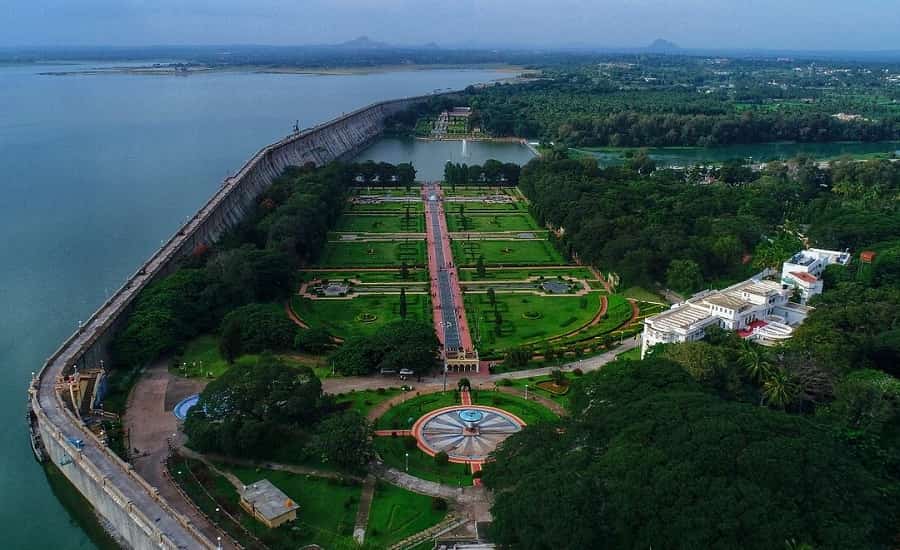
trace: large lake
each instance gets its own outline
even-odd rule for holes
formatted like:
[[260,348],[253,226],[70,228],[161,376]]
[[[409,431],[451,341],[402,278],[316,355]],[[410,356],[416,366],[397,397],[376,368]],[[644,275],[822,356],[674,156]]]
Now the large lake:
[[477,70],[416,71],[340,76],[217,73],[184,77],[124,75],[41,76],[36,73],[87,67],[21,65],[0,67],[0,366],[3,376],[0,386],[0,529],[4,548],[53,548],[57,550],[95,547],[53,494],[44,473],[31,455],[24,419],[27,381],[54,349],[161,243],[214,192],[223,180],[259,148],[289,133],[295,121],[305,128],[377,100],[420,94],[508,77],[506,73]]

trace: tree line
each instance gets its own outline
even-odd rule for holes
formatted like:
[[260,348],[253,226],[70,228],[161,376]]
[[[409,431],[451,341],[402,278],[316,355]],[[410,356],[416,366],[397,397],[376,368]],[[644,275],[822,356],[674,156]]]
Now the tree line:
[[475,185],[493,185],[516,186],[519,182],[521,167],[515,163],[503,163],[494,159],[489,159],[482,165],[446,162],[444,169],[444,181],[454,189],[458,186]]

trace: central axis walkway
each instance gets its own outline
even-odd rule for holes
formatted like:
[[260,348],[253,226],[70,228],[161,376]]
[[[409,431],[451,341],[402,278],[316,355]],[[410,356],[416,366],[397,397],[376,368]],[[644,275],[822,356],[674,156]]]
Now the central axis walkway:
[[442,189],[438,183],[425,184],[422,189],[426,218],[426,229],[434,324],[439,339],[443,347],[445,365],[449,370],[478,372],[478,357],[473,345],[465,313],[457,271],[454,265],[444,213]]

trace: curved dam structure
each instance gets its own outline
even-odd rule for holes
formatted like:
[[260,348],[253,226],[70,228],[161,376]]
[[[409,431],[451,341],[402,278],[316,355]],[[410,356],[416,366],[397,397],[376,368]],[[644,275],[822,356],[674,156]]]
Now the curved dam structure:
[[[142,289],[158,277],[171,271],[175,260],[191,252],[198,246],[211,243],[225,231],[241,221],[251,209],[257,197],[286,167],[312,162],[318,165],[353,156],[380,134],[387,117],[434,96],[420,96],[376,103],[283,139],[260,150],[233,176],[228,178],[208,202],[159,249],[70,337],[53,353],[33,380],[29,389],[29,416],[33,446],[39,459],[51,460],[108,523],[121,541],[135,549],[175,549],[216,548],[216,542],[210,540],[185,517],[166,502],[159,493],[84,425],[73,396],[79,379],[76,373],[110,364],[109,346],[117,330],[124,324],[133,302]],[[99,377],[91,383],[100,384]]]

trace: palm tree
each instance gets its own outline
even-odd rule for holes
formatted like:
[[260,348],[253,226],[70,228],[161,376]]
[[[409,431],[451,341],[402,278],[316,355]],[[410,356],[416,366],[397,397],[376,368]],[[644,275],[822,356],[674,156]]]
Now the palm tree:
[[796,398],[799,392],[799,387],[794,380],[790,372],[782,368],[776,368],[771,371],[763,383],[763,396],[768,403],[776,408],[783,409],[792,403]]
[[756,382],[760,382],[770,376],[773,366],[764,347],[753,343],[748,340],[743,340],[738,362],[750,379]]

